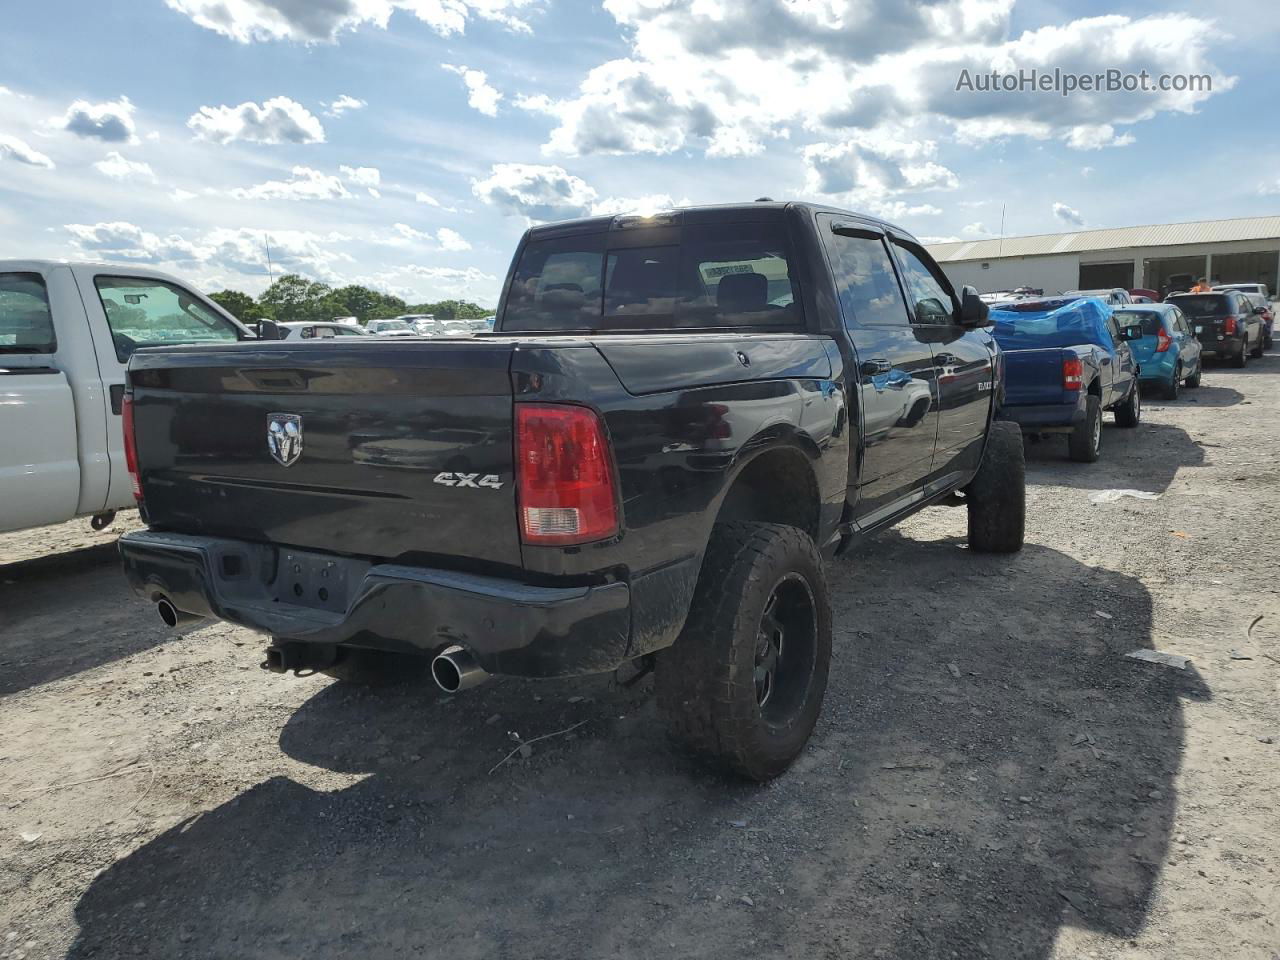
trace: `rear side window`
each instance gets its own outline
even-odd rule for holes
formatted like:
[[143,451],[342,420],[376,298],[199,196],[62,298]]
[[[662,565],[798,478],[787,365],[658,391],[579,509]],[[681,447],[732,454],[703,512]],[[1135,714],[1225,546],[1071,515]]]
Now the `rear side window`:
[[1152,311],[1138,311],[1127,310],[1116,313],[1116,317],[1122,325],[1139,324],[1144,336],[1157,336],[1162,327],[1162,319],[1159,313]]
[[30,353],[49,354],[56,352],[56,338],[45,284],[42,277],[35,273],[0,273],[0,353]]
[[653,236],[667,242],[646,247],[642,231],[629,231],[616,242],[627,244],[609,250],[610,234],[530,242],[523,250],[508,294],[502,326],[506,330],[535,331],[600,331],[797,326],[803,322],[789,251],[781,225],[757,223],[690,225],[678,231],[664,230]]
[[161,280],[99,276],[95,278],[95,284],[111,331],[118,360],[124,364],[137,346],[205,342],[236,342],[239,338],[238,330],[233,324],[180,288]]

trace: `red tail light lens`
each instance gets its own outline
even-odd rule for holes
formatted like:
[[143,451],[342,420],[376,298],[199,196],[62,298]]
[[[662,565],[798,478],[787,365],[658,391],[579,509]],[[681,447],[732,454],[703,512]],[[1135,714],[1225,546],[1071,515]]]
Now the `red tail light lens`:
[[1083,371],[1083,363],[1080,357],[1065,357],[1062,363],[1062,381],[1064,390],[1078,390],[1082,387]]
[[516,404],[517,491],[522,539],[534,545],[571,545],[607,538],[618,531],[618,509],[610,451],[599,416],[587,408],[564,405]]
[[1234,335],[1237,331],[1238,318],[1233,315],[1226,317],[1223,322],[1223,332],[1227,335]]
[[1159,353],[1167,352],[1170,348],[1172,344],[1172,338],[1163,328],[1157,331],[1157,341],[1156,352]]
[[143,497],[139,474],[134,421],[133,396],[127,392],[122,399],[122,425],[126,466],[131,479],[132,490],[135,501],[142,503]]

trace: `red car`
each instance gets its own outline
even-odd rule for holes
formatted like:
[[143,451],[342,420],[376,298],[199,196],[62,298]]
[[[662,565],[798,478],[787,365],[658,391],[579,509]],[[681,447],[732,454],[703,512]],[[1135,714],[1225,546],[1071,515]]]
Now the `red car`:
[[1145,297],[1151,302],[1161,302],[1161,297],[1158,291],[1145,288],[1135,288],[1128,291],[1133,298],[1141,297]]

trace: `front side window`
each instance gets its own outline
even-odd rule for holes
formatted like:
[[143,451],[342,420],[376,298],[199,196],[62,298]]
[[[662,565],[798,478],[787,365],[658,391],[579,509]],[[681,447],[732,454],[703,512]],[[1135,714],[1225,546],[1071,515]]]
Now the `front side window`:
[[162,280],[100,276],[95,278],[95,283],[112,335],[118,360],[124,364],[137,346],[210,342],[236,342],[240,334],[233,324],[181,288]]
[[56,338],[45,283],[42,277],[35,273],[0,273],[0,354],[33,353],[48,354],[56,352]]
[[854,231],[829,234],[827,240],[834,280],[846,325],[873,326],[907,326],[908,314],[889,253],[881,236]]
[[900,243],[894,243],[903,271],[903,278],[916,322],[927,324],[949,324],[954,321],[956,305],[944,282],[934,273],[933,268],[910,248]]

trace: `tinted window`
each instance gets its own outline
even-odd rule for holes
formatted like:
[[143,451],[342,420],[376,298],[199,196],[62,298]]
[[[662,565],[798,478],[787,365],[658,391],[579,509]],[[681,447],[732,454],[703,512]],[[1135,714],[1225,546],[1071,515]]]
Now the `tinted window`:
[[[523,249],[505,305],[504,330],[620,330],[799,325],[803,320],[784,232],[780,226],[756,222],[718,225],[697,225],[652,233],[667,242],[644,246],[645,234],[638,230],[627,233],[531,242]],[[618,249],[606,249],[612,236]]]
[[1202,295],[1181,295],[1171,300],[1186,314],[1193,317],[1202,317],[1225,316],[1230,313],[1232,300],[1228,296],[1219,294],[1204,294]]
[[235,342],[240,337],[233,324],[180,288],[160,280],[104,277],[99,276],[94,280],[112,335],[118,360],[125,362],[136,347],[161,344],[205,342]]
[[828,238],[832,267],[845,323],[866,326],[906,326],[908,314],[889,254],[882,238],[832,233]]
[[1162,328],[1162,319],[1159,313],[1152,311],[1144,311],[1126,310],[1115,313],[1116,318],[1121,325],[1126,326],[1135,324],[1140,325],[1144,336],[1156,336]]
[[926,262],[911,249],[900,244],[895,244],[903,271],[903,277],[917,322],[931,324],[948,324],[954,321],[955,305],[946,286]]
[[37,273],[2,273],[0,277],[0,353],[53,353],[56,349],[56,339],[44,279]]

